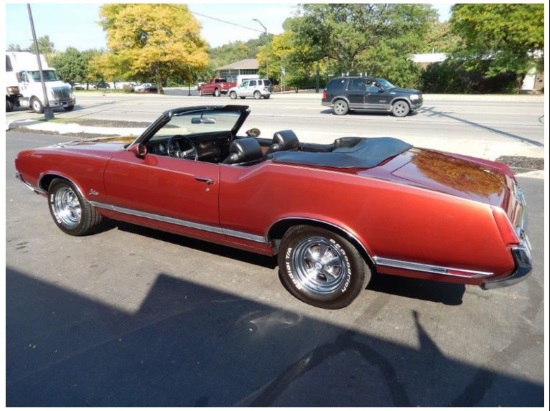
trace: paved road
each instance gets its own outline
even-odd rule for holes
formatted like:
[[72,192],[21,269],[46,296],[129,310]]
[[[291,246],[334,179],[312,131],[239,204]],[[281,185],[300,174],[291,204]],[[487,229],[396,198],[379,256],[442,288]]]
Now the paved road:
[[35,195],[13,178],[15,153],[24,148],[67,140],[63,137],[12,132],[6,135],[6,260],[7,354],[6,389],[8,406],[481,406],[544,406],[544,308],[543,179],[520,178],[529,206],[528,223],[534,258],[534,273],[525,281],[510,288],[488,291],[473,287],[388,277],[375,278],[354,304],[341,311],[325,311],[302,304],[282,288],[273,259],[123,224],[91,237],[75,238],[63,234],[51,221],[45,199]]
[[[406,118],[398,118],[385,114],[353,114],[341,117],[331,114],[330,109],[320,104],[321,94],[309,93],[274,94],[269,100],[234,100],[224,97],[174,95],[179,89],[168,89],[169,95],[141,94],[105,94],[98,92],[77,94],[77,107],[73,112],[56,111],[55,116],[61,118],[89,118],[110,120],[153,121],[161,111],[182,106],[213,104],[245,104],[250,106],[252,113],[246,123],[249,127],[260,127],[263,136],[271,136],[277,130],[292,128],[302,141],[329,142],[342,135],[373,136],[390,136],[400,138],[417,146],[446,150],[489,159],[495,159],[502,155],[524,155],[530,157],[544,157],[544,98],[540,96],[464,96],[426,95],[424,105],[417,113]],[[43,116],[20,110],[7,115],[7,122],[29,118],[43,118]]]

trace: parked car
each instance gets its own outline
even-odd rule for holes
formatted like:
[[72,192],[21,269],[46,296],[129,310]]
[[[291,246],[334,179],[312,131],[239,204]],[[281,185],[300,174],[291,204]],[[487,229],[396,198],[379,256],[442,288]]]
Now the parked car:
[[209,82],[201,85],[199,89],[199,95],[202,96],[208,95],[212,95],[219,98],[222,94],[227,94],[229,89],[236,86],[236,82],[230,82],[225,78],[211,78]]
[[269,99],[271,94],[272,88],[272,84],[270,80],[266,79],[251,79],[247,80],[244,80],[239,86],[230,88],[228,92],[229,96],[233,99],[239,98],[243,99],[247,97],[253,97],[256,99]]
[[65,233],[75,236],[90,234],[102,228],[102,219],[112,219],[150,227],[271,256],[277,255],[282,282],[293,295],[307,303],[327,309],[337,309],[349,305],[367,285],[372,274],[401,276],[476,285],[486,289],[511,285],[525,278],[531,270],[530,246],[524,230],[525,199],[511,170],[504,164],[471,157],[415,147],[398,139],[387,137],[374,138],[344,137],[327,144],[301,142],[292,130],[277,131],[272,138],[262,138],[259,129],[244,130],[243,125],[250,112],[246,105],[180,107],[166,111],[137,138],[103,138],[65,143],[20,152],[14,162],[18,178],[30,188],[47,199],[53,222]]
[[157,93],[158,90],[156,86],[150,83],[143,83],[143,84],[135,86],[134,87],[134,91],[136,92],[149,93]]
[[330,80],[323,93],[322,100],[322,106],[332,107],[334,114],[339,115],[344,115],[353,110],[361,110],[375,112],[389,112],[398,117],[405,117],[411,112],[420,108],[423,103],[423,96],[420,90],[398,88],[386,79],[380,78],[352,76],[353,77],[338,77]]
[[100,89],[109,89],[110,87],[110,85],[108,83],[104,82],[100,82],[96,84],[95,88]]
[[86,85],[81,83],[74,83],[72,87],[75,90],[84,90],[86,89]]

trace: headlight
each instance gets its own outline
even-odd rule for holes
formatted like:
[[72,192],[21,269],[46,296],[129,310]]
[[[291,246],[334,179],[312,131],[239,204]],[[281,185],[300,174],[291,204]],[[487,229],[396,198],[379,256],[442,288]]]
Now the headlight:
[[419,100],[420,96],[417,94],[411,94],[410,96],[410,100],[414,101],[415,100]]

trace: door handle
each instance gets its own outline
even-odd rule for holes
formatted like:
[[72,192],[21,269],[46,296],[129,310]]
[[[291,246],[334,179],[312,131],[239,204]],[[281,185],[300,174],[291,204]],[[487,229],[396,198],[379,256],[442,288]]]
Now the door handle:
[[214,182],[215,181],[211,178],[207,177],[203,177],[195,176],[195,180],[206,183],[208,185],[212,185]]

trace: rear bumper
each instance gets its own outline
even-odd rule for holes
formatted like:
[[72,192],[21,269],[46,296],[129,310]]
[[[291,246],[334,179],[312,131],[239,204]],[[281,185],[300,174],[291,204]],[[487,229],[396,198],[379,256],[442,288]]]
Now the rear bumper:
[[526,236],[524,240],[519,246],[512,248],[512,253],[516,266],[514,272],[506,277],[496,279],[487,281],[481,285],[482,289],[486,290],[510,286],[522,281],[528,277],[532,270],[532,261],[529,242]]

